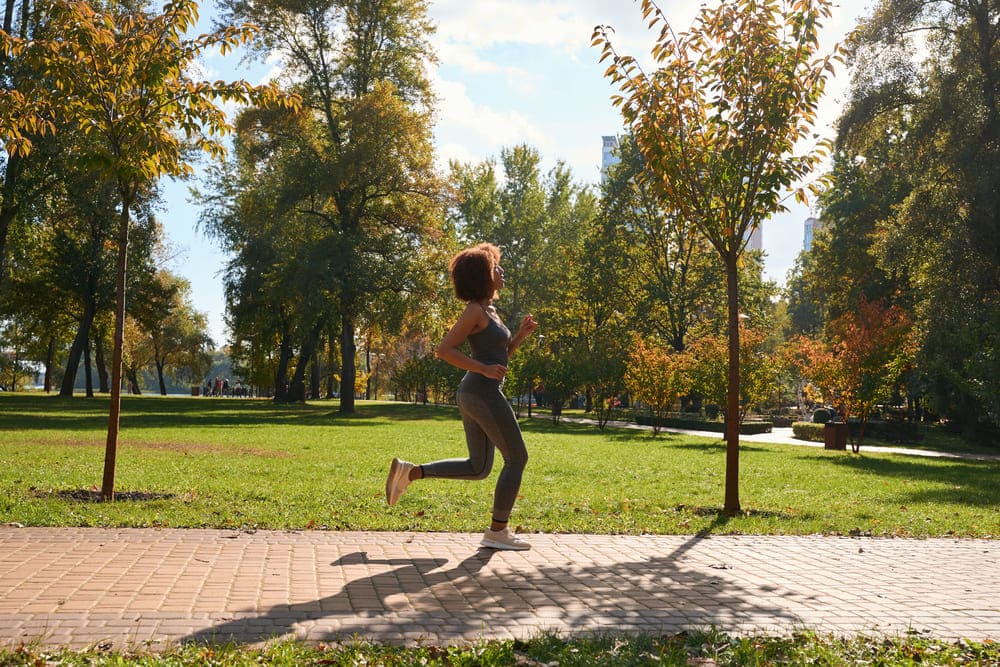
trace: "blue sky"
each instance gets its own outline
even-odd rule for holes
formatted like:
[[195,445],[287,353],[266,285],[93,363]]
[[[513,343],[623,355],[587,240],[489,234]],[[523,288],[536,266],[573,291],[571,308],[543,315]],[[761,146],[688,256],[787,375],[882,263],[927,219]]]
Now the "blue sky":
[[[430,12],[439,29],[433,40],[440,62],[432,77],[439,102],[435,134],[440,166],[444,169],[450,159],[476,162],[499,155],[501,148],[526,143],[538,149],[546,169],[562,159],[581,183],[597,183],[602,135],[622,133],[622,121],[608,99],[614,91],[603,75],[605,66],[598,63],[599,49],[590,46],[592,30],[597,23],[614,27],[618,51],[643,58],[651,43],[652,34],[643,26],[637,3],[625,0],[431,0]],[[189,202],[188,183],[164,182],[165,203],[159,214],[175,252],[169,268],[190,280],[195,308],[209,315],[209,332],[218,346],[227,343],[221,273],[227,259],[212,242],[196,229],[198,209]],[[765,276],[782,284],[803,243],[803,222],[810,212],[805,206],[790,204],[791,211],[764,223]],[[277,64],[240,64],[237,54],[224,57],[212,55],[203,62],[207,79],[246,79],[256,84],[273,73]],[[840,3],[822,31],[827,47],[840,39],[868,9],[865,0],[851,0]],[[821,106],[817,130],[829,137],[847,83],[847,72],[838,72]],[[685,0],[661,5],[678,31],[688,28],[699,3]],[[200,30],[207,30],[213,7],[203,4]]]

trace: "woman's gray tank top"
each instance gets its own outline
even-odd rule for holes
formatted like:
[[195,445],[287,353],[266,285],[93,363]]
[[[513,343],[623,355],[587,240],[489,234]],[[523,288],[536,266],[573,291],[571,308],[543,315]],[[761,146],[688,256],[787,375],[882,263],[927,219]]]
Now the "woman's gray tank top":
[[[467,337],[471,348],[471,357],[475,360],[488,365],[497,364],[506,366],[508,362],[508,348],[511,338],[511,333],[507,327],[492,317],[487,312],[488,324],[485,328],[478,332],[471,334]],[[459,391],[496,391],[503,381],[492,379],[472,371],[467,371],[459,387]]]
[[488,365],[495,364],[506,366],[508,362],[508,348],[511,338],[511,334],[508,328],[487,313],[489,324],[480,331],[469,335],[468,339],[471,349],[471,357],[475,360]]

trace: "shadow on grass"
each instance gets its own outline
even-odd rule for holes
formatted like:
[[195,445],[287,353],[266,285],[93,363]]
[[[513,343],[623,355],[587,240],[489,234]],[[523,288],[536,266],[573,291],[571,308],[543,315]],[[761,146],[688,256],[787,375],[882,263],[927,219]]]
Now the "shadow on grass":
[[[449,421],[458,419],[455,407],[426,406],[403,403],[370,403],[359,401],[354,414],[340,413],[333,402],[311,402],[304,404],[276,403],[267,399],[232,399],[193,397],[126,396],[122,398],[121,428],[138,429],[146,428],[227,427],[250,427],[280,425],[311,426],[367,426],[382,420],[402,421],[415,420]],[[40,395],[0,395],[0,409],[4,416],[3,430],[50,430],[54,429],[99,430],[107,429],[108,396],[64,398]]]
[[901,497],[913,502],[920,502],[991,507],[1000,506],[1000,464],[995,462],[959,461],[952,459],[921,459],[914,457],[901,458],[893,457],[848,456],[826,459],[833,465],[852,469],[858,472],[894,479],[919,480],[941,485],[934,489],[916,489],[911,492],[900,491]]
[[[44,498],[54,496],[64,500],[91,503],[97,503],[104,502],[99,490],[91,489],[75,489],[52,491],[44,491],[33,489],[31,494],[38,498]],[[114,496],[115,502],[141,502],[165,500],[174,500],[177,496],[173,493],[165,493],[134,491],[115,491]]]
[[620,429],[610,429],[600,430],[596,426],[563,421],[555,422],[549,419],[528,419],[523,417],[519,421],[522,432],[526,433],[547,434],[559,435],[564,434],[588,438],[596,438],[618,442],[652,443],[656,441],[647,433],[640,431],[631,431]]
[[[769,622],[790,625],[800,621],[794,614],[762,598],[757,590],[690,567],[686,559],[688,552],[703,546],[711,527],[702,535],[685,538],[669,553],[655,556],[637,555],[599,564],[572,561],[524,565],[517,554],[503,554],[499,568],[488,567],[496,552],[481,548],[445,570],[448,561],[442,558],[370,558],[366,552],[348,553],[329,565],[335,571],[321,575],[346,580],[341,590],[331,596],[292,604],[275,605],[259,613],[239,613],[181,639],[182,643],[210,644],[253,643],[294,633],[309,640],[327,642],[371,637],[380,633],[410,637],[428,628],[445,635],[468,637],[518,628],[554,627],[558,633],[585,634],[628,631],[665,632],[729,625],[742,619],[768,618]],[[728,521],[720,517],[713,527]]]

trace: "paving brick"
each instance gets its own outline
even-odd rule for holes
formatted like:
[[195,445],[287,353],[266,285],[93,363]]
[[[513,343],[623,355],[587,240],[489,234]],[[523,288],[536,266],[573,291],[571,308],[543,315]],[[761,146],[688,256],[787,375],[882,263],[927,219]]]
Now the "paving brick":
[[666,632],[714,627],[731,632],[766,631],[785,635],[804,627],[833,633],[902,634],[913,628],[935,638],[1000,638],[1000,543],[983,540],[913,540],[833,537],[532,535],[533,551],[520,553],[477,551],[478,534],[257,531],[251,534],[212,530],[3,528],[0,536],[0,646],[31,637],[46,645],[81,646],[108,642],[116,646],[141,643],[164,647],[174,642],[226,640],[257,642],[276,636],[293,636],[313,642],[361,637],[391,643],[448,643],[490,637],[524,637],[549,628],[563,633]]

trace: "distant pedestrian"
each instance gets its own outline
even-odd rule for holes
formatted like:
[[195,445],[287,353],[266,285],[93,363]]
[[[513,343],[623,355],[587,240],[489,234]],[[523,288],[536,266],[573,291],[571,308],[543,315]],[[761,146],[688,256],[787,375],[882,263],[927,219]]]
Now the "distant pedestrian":
[[[465,310],[437,348],[437,357],[467,372],[458,387],[457,402],[464,426],[469,456],[463,459],[448,459],[417,465],[396,458],[392,462],[386,484],[387,503],[393,506],[411,482],[424,478],[481,480],[489,475],[493,462],[495,448],[500,450],[504,463],[495,489],[491,523],[481,542],[483,547],[511,550],[527,550],[530,544],[512,534],[508,528],[509,517],[519,490],[528,455],[516,417],[502,390],[509,357],[538,326],[530,314],[524,317],[515,336],[505,326],[492,303],[498,291],[504,287],[504,273],[500,263],[500,249],[491,244],[483,243],[458,253],[449,266],[456,297],[466,302]],[[471,346],[471,357],[462,352],[460,347],[467,340]]]

